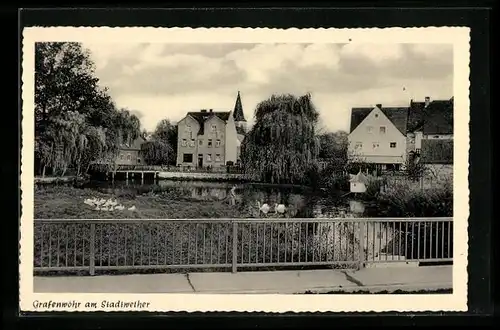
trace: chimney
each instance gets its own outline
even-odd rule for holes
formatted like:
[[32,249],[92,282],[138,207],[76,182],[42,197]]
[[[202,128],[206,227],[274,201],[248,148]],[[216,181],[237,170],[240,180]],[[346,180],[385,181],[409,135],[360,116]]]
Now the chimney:
[[376,104],[376,108],[377,107],[380,109],[382,109],[382,104]]
[[212,113],[213,111],[213,109],[210,109],[209,112]]
[[201,113],[202,111],[203,113],[208,111],[205,109],[201,109]]
[[425,107],[427,107],[430,103],[430,98],[431,97],[427,96],[425,98]]

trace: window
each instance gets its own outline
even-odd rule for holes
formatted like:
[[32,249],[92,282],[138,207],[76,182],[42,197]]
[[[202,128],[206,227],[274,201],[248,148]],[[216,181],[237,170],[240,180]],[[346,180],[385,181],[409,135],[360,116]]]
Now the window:
[[139,158],[137,158],[137,163],[141,163],[141,159]]
[[384,126],[380,126],[380,134],[385,134],[386,132],[386,127]]
[[373,126],[367,126],[367,131],[368,133],[372,133],[373,131]]
[[221,160],[221,155],[220,154],[216,154],[215,160],[216,162],[220,162]]
[[192,163],[193,161],[193,154],[183,154],[183,162],[186,163]]
[[188,132],[191,132],[191,126],[190,125],[186,125],[185,129],[187,133]]
[[212,132],[215,132],[217,130],[217,126],[216,125],[212,125],[211,128]]
[[202,146],[203,144],[203,140],[199,140],[199,146]]
[[356,142],[355,147],[357,149],[362,148],[362,142]]
[[377,142],[373,142],[372,146],[373,144],[373,149],[377,149],[379,147],[379,143]]
[[127,154],[127,160],[130,161],[131,159],[131,154]]
[[390,144],[390,148],[396,148],[396,142],[391,142]]
[[394,169],[397,171],[401,170],[400,169],[400,164],[394,164]]
[[208,139],[208,147],[212,147],[212,139]]
[[195,141],[193,138],[190,143],[190,146],[193,147],[195,146]]
[[378,114],[375,114],[375,118],[378,118]]
[[220,147],[221,143],[221,141],[220,140],[216,140],[216,147]]
[[210,162],[212,161],[212,157],[211,154],[207,154],[207,161]]
[[124,159],[124,155],[122,154],[120,154],[120,160],[123,160]]
[[420,154],[421,150],[420,148],[416,148],[415,151],[416,154]]
[[181,144],[184,148],[187,144],[187,140],[185,139],[183,139],[181,143]]

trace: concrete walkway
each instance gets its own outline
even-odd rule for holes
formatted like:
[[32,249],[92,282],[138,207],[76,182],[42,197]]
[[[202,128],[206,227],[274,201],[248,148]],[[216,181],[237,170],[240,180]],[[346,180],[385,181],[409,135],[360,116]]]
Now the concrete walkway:
[[46,277],[38,276],[34,277],[34,292],[97,293],[250,293],[284,294],[303,293],[310,291],[317,293],[335,291],[351,292],[356,291],[368,291],[373,292],[402,290],[409,291],[444,289],[452,289],[452,266],[432,266],[428,267],[412,267],[366,268],[359,271],[351,270],[319,270],[262,272],[210,273],[125,275]]

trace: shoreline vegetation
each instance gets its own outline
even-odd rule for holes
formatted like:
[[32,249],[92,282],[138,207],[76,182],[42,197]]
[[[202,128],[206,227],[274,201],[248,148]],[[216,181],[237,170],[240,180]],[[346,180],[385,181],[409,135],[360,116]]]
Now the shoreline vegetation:
[[[203,264],[216,257],[218,261],[210,268],[189,268],[192,271],[230,271],[230,267],[220,265],[232,260],[231,248],[232,234],[228,223],[211,224],[185,223],[158,223],[117,224],[112,223],[96,225],[96,265],[122,265],[153,266],[153,269],[96,270],[100,274],[108,274],[186,272],[188,268],[164,268],[164,265]],[[119,189],[106,190],[79,188],[66,184],[58,185],[36,185],[34,204],[35,218],[44,219],[58,218],[69,219],[95,218],[110,219],[147,219],[246,218],[250,217],[247,209],[232,205],[224,200],[192,200],[190,195],[182,195],[181,190],[172,189],[164,191],[147,188],[139,194]],[[357,259],[358,250],[353,248],[358,242],[358,229],[354,226],[323,226],[313,223],[293,224],[277,223],[265,234],[256,235],[256,225],[248,222],[247,226],[239,226],[238,242],[247,242],[239,247],[238,258],[257,258],[261,260],[282,260],[285,256],[303,261],[324,258],[347,263],[328,267],[332,268],[345,267]],[[373,193],[365,196],[366,201],[376,202],[378,206],[363,217],[452,217],[453,189],[449,183],[423,191],[419,189],[409,189],[407,185],[400,184],[381,192],[372,187]],[[47,230],[41,229],[43,225],[35,223],[35,267],[48,266],[51,254],[53,267],[56,254],[58,263],[76,262],[76,266],[88,265],[89,227],[82,224],[51,224],[52,238],[48,239]],[[421,241],[434,242],[442,237],[453,236],[447,229],[429,226],[425,227],[415,225],[409,232],[402,228],[397,228],[398,235],[408,239],[399,239],[393,235],[392,251],[386,253],[409,255],[401,248],[409,239],[416,241],[418,235]],[[92,197],[108,199],[115,198],[127,208],[133,205],[138,209],[134,211],[105,212],[93,210],[90,206],[83,204],[83,200]],[[245,270],[279,270],[291,267],[244,267]],[[43,274],[55,276],[75,274],[74,271],[50,271]],[[421,256],[431,251],[421,246],[419,251],[411,251]],[[263,249],[271,240],[275,247],[273,251]],[[319,266],[302,266],[298,269],[319,269]],[[79,275],[88,275],[88,270],[75,272]],[[342,240],[330,240],[329,237],[342,237]],[[368,251],[372,251],[371,242]]]

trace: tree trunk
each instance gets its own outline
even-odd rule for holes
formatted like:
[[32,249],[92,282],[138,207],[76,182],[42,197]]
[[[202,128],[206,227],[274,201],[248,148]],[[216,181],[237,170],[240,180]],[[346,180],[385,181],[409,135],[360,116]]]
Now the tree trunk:
[[42,168],[42,178],[45,178],[46,165],[44,164]]
[[62,172],[61,177],[64,177],[65,174],[67,169],[67,165],[65,165]]

